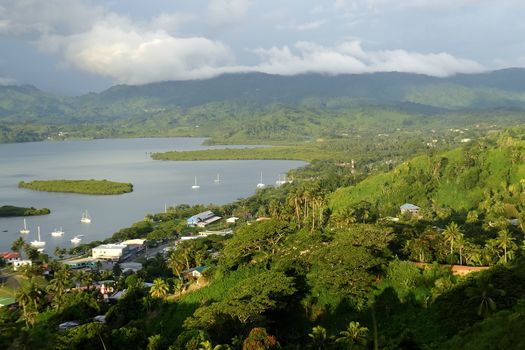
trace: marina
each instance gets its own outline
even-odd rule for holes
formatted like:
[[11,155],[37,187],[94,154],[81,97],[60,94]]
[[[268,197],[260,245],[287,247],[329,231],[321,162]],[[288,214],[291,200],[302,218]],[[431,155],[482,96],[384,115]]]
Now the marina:
[[[0,174],[0,197],[5,204],[24,206],[45,207],[51,209],[51,214],[26,218],[26,230],[34,233],[40,225],[42,237],[49,237],[46,247],[46,252],[52,252],[56,247],[71,248],[74,236],[83,235],[81,243],[108,238],[117,231],[143,219],[146,215],[163,211],[174,205],[183,204],[224,204],[255,193],[254,179],[259,179],[263,168],[265,177],[275,178],[293,168],[303,166],[306,162],[296,161],[255,160],[251,161],[154,161],[149,156],[150,152],[161,152],[171,150],[190,150],[214,148],[222,148],[217,146],[202,146],[203,138],[157,138],[153,139],[112,139],[85,141],[68,141],[0,144],[0,160],[5,166]],[[52,193],[17,188],[17,182],[24,181],[55,179],[58,172],[63,178],[78,179],[105,179],[133,183],[133,193],[105,196],[64,193]],[[9,250],[13,241],[20,237],[29,242],[35,239],[34,234],[22,234],[24,218],[18,217],[0,218],[0,235],[0,252]],[[191,189],[197,176],[199,190]],[[55,230],[64,232],[63,235],[50,235]]]

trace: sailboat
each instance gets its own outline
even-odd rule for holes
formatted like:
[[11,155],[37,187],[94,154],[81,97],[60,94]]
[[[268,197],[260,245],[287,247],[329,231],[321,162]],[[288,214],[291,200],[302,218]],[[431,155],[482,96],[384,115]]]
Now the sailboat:
[[255,186],[260,189],[265,188],[266,185],[263,182],[262,176],[262,172],[261,171],[260,182]]
[[197,177],[195,177],[195,182],[193,186],[192,185],[192,189],[199,189],[200,187],[197,183]]
[[24,225],[23,230],[22,228],[19,232],[22,234],[26,234],[30,233],[30,231],[27,227],[26,219],[24,217],[23,222],[24,220]]
[[91,220],[87,211],[86,209],[85,211],[82,215],[82,217],[80,221],[82,223],[87,223],[85,224],[91,223]]
[[283,184],[287,183],[286,175],[285,173],[283,177],[281,177],[281,174],[279,174],[279,178],[276,182],[276,185],[279,186],[283,185]]
[[39,225],[37,229],[38,231],[38,239],[30,242],[30,245],[35,248],[42,248],[44,247],[46,243],[45,241],[41,241],[40,233],[40,229]]
[[51,236],[56,237],[60,237],[64,235],[64,231],[62,230],[62,226],[60,229],[55,229],[55,230],[51,232]]
[[81,242],[83,235],[78,235],[74,237],[70,240],[72,244],[77,244]]
[[216,183],[220,183],[220,174],[217,174],[216,180],[215,178],[214,181]]

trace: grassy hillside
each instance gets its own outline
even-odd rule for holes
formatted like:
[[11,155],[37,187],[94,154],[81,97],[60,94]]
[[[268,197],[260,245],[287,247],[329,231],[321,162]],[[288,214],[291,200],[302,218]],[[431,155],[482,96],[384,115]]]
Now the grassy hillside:
[[475,210],[484,205],[491,205],[491,201],[503,201],[506,205],[505,209],[509,217],[514,217],[518,206],[525,200],[523,179],[525,178],[525,141],[520,133],[504,134],[487,138],[445,153],[421,155],[398,166],[392,171],[369,177],[354,187],[341,188],[332,195],[331,206],[334,210],[342,209],[364,200],[375,205],[384,216],[397,214],[399,206],[406,202],[413,203],[423,208],[446,207],[456,210]]

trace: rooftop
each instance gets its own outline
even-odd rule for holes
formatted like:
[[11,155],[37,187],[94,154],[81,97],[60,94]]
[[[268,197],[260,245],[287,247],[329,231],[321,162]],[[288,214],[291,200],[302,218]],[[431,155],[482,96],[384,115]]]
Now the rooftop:
[[103,244],[93,248],[94,249],[125,249],[127,246],[123,244]]

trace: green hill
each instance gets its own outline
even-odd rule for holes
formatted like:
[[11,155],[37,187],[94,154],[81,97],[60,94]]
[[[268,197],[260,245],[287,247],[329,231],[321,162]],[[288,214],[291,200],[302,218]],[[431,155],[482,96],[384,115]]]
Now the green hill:
[[394,215],[398,213],[400,205],[406,202],[412,203],[427,209],[446,207],[459,211],[477,210],[493,206],[495,202],[502,202],[508,218],[517,217],[516,208],[521,207],[525,197],[525,165],[523,161],[525,156],[525,139],[522,134],[515,132],[499,134],[447,152],[433,155],[421,155],[400,165],[390,172],[378,174],[370,177],[353,187],[342,188],[335,192],[331,198],[331,208],[336,211],[356,204],[361,201],[371,202],[383,215]]

